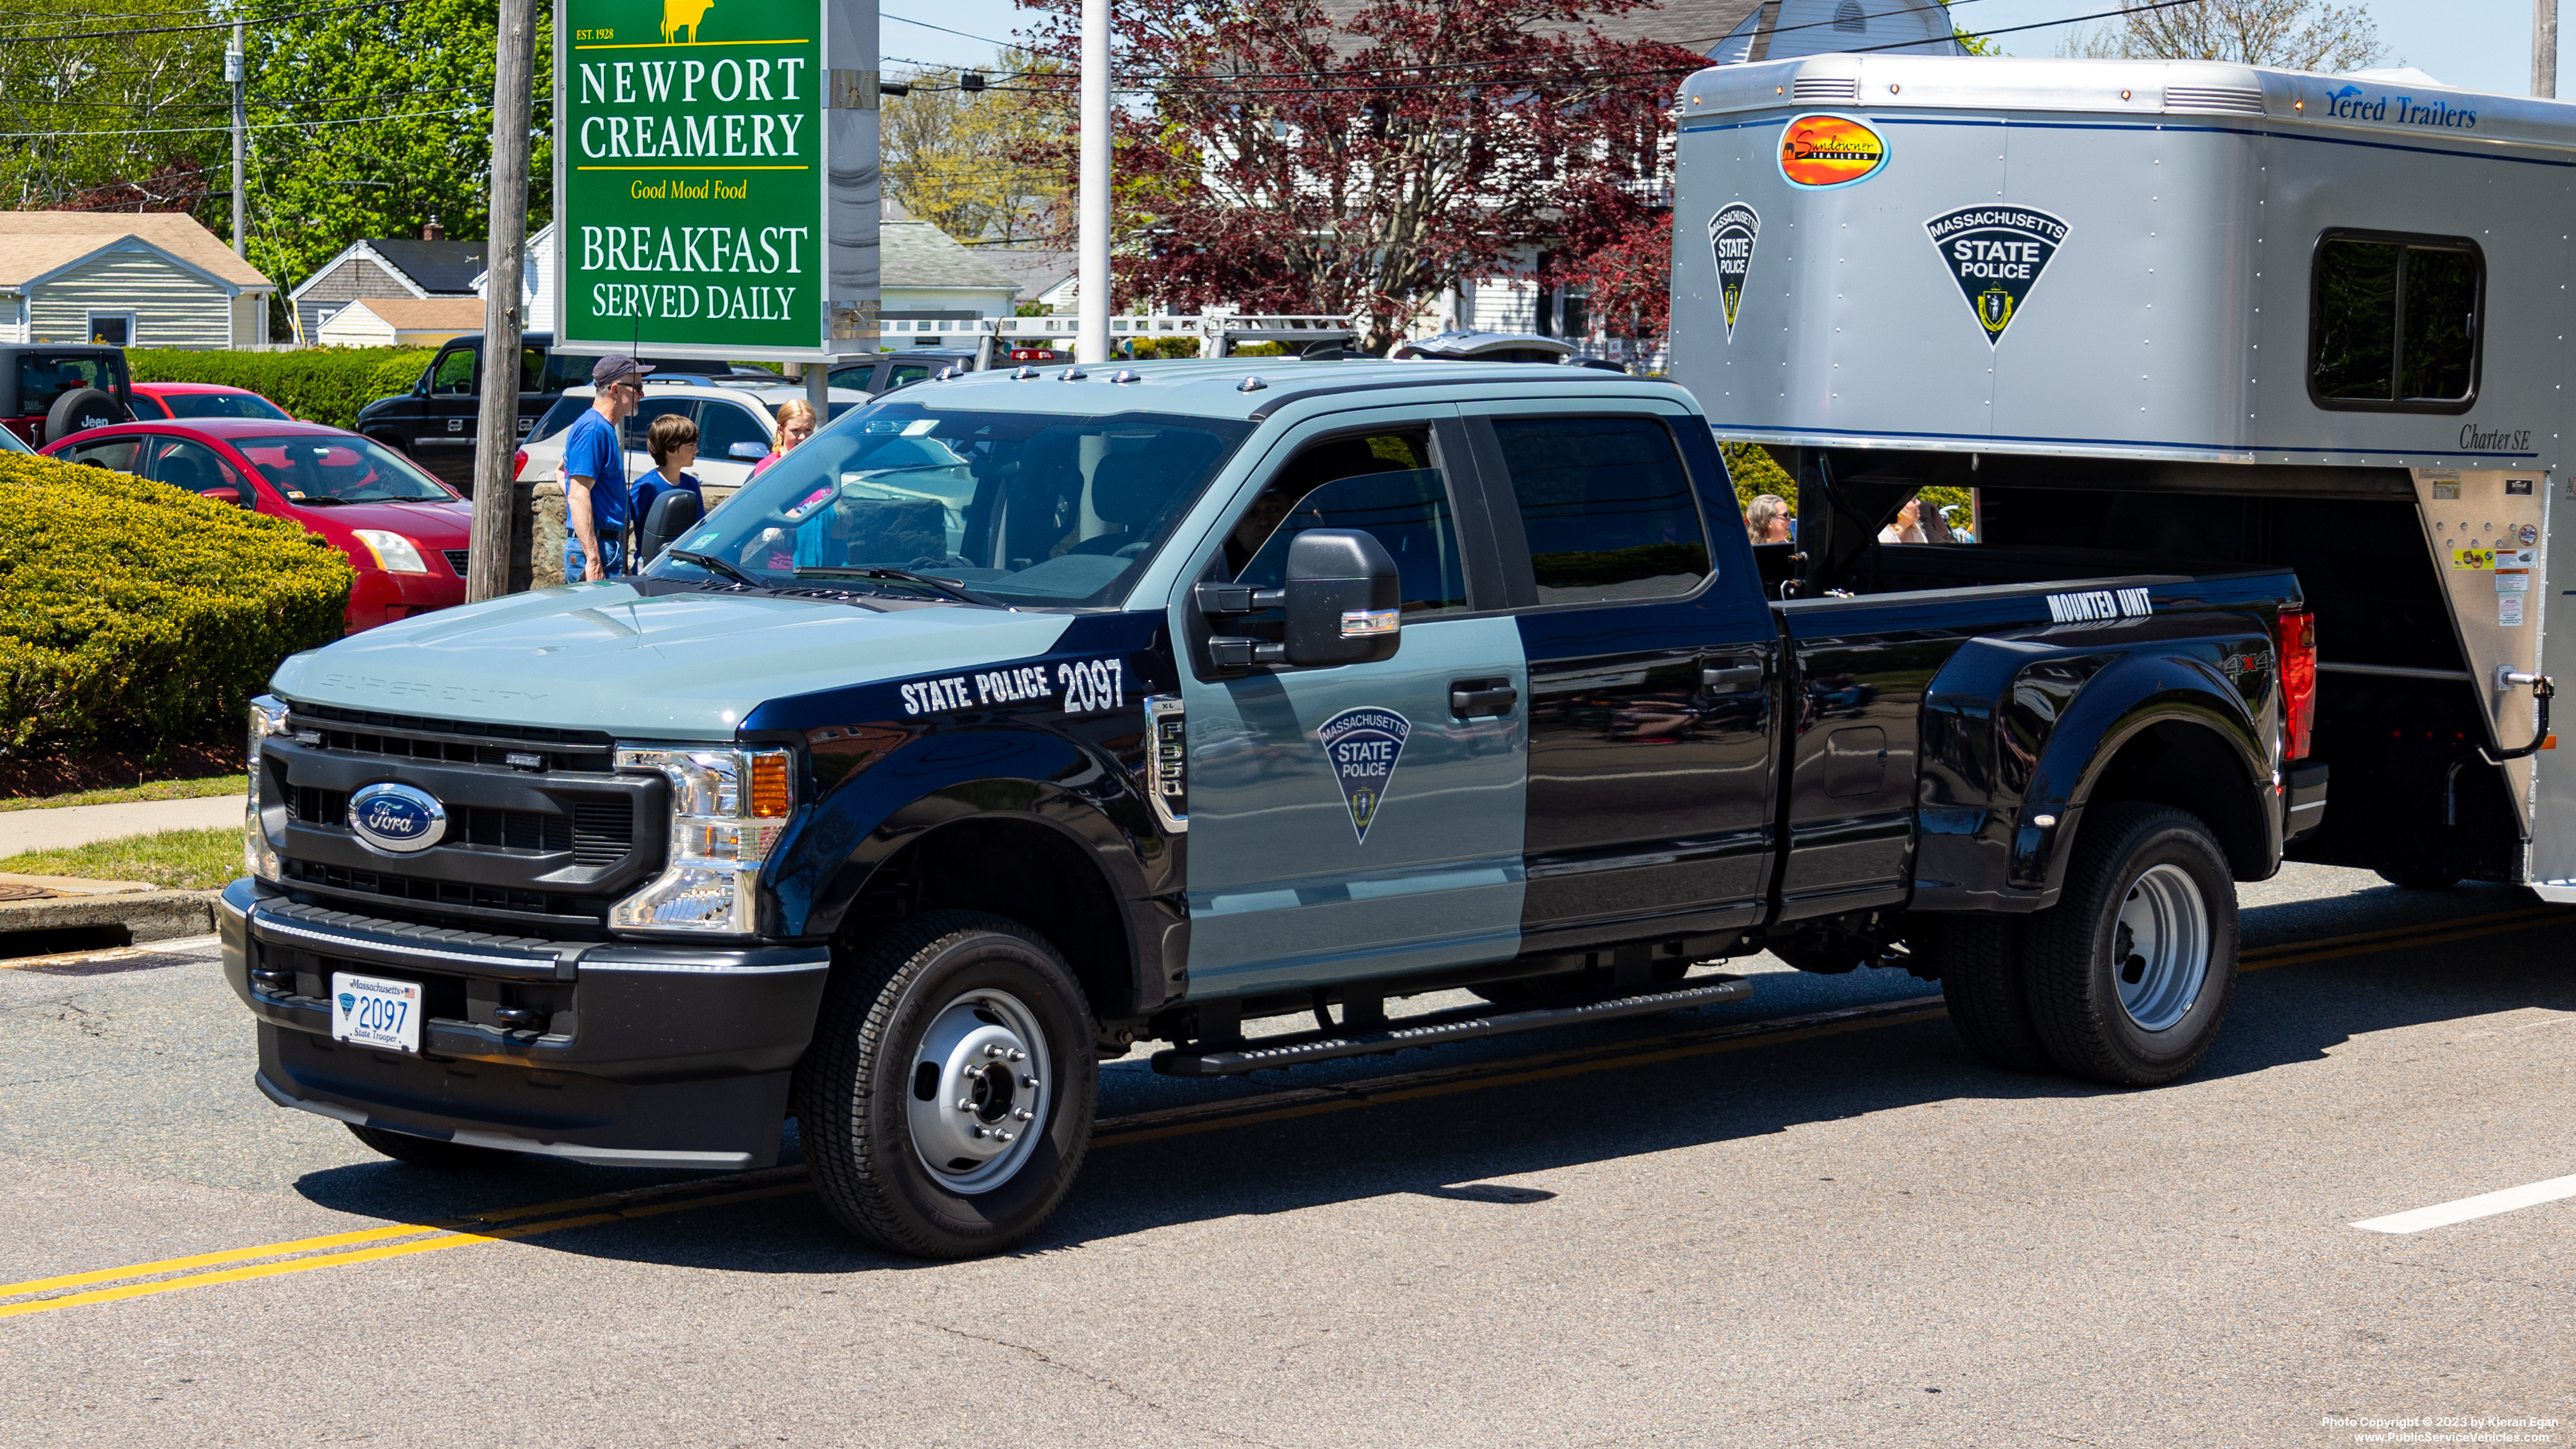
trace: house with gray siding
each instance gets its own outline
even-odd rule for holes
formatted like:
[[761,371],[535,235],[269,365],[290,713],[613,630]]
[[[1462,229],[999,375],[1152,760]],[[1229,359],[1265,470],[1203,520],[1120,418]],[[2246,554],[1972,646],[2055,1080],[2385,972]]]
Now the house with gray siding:
[[221,349],[264,343],[275,283],[235,255],[204,226],[182,213],[38,212],[0,212],[0,341],[23,343],[104,343],[118,346]]
[[290,290],[299,341],[311,343],[341,310],[360,299],[413,300],[475,298],[486,263],[486,243],[478,239],[447,239],[433,223],[423,238],[372,238],[353,242]]

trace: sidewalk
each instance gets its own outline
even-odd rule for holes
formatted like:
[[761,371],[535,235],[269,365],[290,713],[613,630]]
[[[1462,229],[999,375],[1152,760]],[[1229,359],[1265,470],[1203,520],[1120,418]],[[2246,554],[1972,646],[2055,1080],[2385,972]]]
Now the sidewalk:
[[169,831],[241,827],[246,802],[241,794],[229,794],[185,800],[154,801],[0,812],[0,857],[36,850],[65,849],[103,840]]

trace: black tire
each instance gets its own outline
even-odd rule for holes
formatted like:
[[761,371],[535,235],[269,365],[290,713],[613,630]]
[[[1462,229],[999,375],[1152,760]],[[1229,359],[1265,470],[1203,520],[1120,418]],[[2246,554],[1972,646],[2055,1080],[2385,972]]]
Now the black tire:
[[381,1155],[410,1165],[441,1170],[465,1170],[493,1167],[516,1160],[520,1153],[417,1136],[387,1129],[345,1123],[357,1139]]
[[128,420],[127,410],[109,392],[84,386],[62,394],[49,409],[44,434],[46,442],[50,444],[79,431],[112,425]]
[[2037,1073],[2055,1071],[2056,1064],[2034,1027],[2025,991],[2020,918],[2012,915],[1942,915],[1918,946],[1937,975],[1953,1026],[1970,1050],[1993,1067],[2016,1072]]
[[[845,1229],[889,1249],[924,1258],[957,1259],[1003,1251],[1034,1233],[1063,1202],[1087,1152],[1097,1099],[1096,1043],[1082,987],[1055,949],[1029,928],[995,915],[941,910],[896,925],[863,943],[834,969],[809,1051],[797,1069],[796,1096],[801,1138],[824,1203]],[[1031,1071],[973,1054],[921,1060],[934,1030],[953,1032],[962,1010],[1026,1053]],[[974,1153],[1002,1140],[993,1158],[949,1157],[935,1170],[927,1156],[959,1149],[929,1139],[951,1130],[975,1134]],[[957,1097],[955,1128],[944,1116],[915,1118],[916,1101],[943,1115],[960,1082],[974,1095]],[[927,1096],[916,1090],[924,1066],[935,1068]],[[1016,1092],[1024,1087],[1036,1097],[1034,1110]],[[978,1069],[961,1073],[956,1063],[972,1060]]]
[[[2224,855],[2205,823],[2175,808],[2114,801],[2086,811],[2058,906],[2032,916],[2024,929],[2023,982],[2033,1027],[2054,1063],[2072,1075],[2118,1086],[2158,1086],[2187,1074],[2209,1050],[2230,1004],[2237,969],[2238,919],[2232,876]],[[2132,922],[2180,921],[2170,932],[2176,951],[2151,950],[2149,933],[2123,924],[2124,909]],[[2123,984],[2133,985],[2138,1001],[2124,1000]],[[2200,968],[2190,967],[2195,940]],[[2194,901],[2179,902],[2185,886]]]
[[2424,891],[2445,891],[2453,889],[2461,882],[2458,876],[2437,870],[2425,869],[2416,870],[2381,868],[2374,871],[2382,879],[2402,889]]

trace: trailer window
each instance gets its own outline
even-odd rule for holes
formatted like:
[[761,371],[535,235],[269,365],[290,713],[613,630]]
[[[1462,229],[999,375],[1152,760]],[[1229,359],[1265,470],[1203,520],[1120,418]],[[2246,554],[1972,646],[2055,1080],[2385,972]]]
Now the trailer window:
[[2329,232],[2320,239],[2314,262],[2309,378],[2313,400],[2325,408],[2456,411],[2469,407],[2476,387],[2484,263],[2477,247],[2466,240]]

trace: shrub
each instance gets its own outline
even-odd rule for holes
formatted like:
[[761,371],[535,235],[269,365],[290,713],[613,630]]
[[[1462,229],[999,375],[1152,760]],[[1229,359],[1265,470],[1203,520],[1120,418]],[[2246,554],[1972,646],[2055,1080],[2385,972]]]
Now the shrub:
[[1767,449],[1758,444],[1721,442],[1720,447],[1742,512],[1758,496],[1769,494],[1780,497],[1788,507],[1789,514],[1794,518],[1799,499],[1795,481]]
[[353,427],[359,410],[370,401],[409,390],[435,355],[434,350],[393,348],[322,348],[286,352],[206,351],[170,349],[130,349],[126,355],[135,382],[193,382],[234,386],[256,392],[301,419],[338,427]]
[[200,738],[241,713],[284,657],[340,636],[353,573],[342,553],[295,524],[127,475],[38,457],[0,455],[0,748],[19,756],[107,743],[155,751]]

